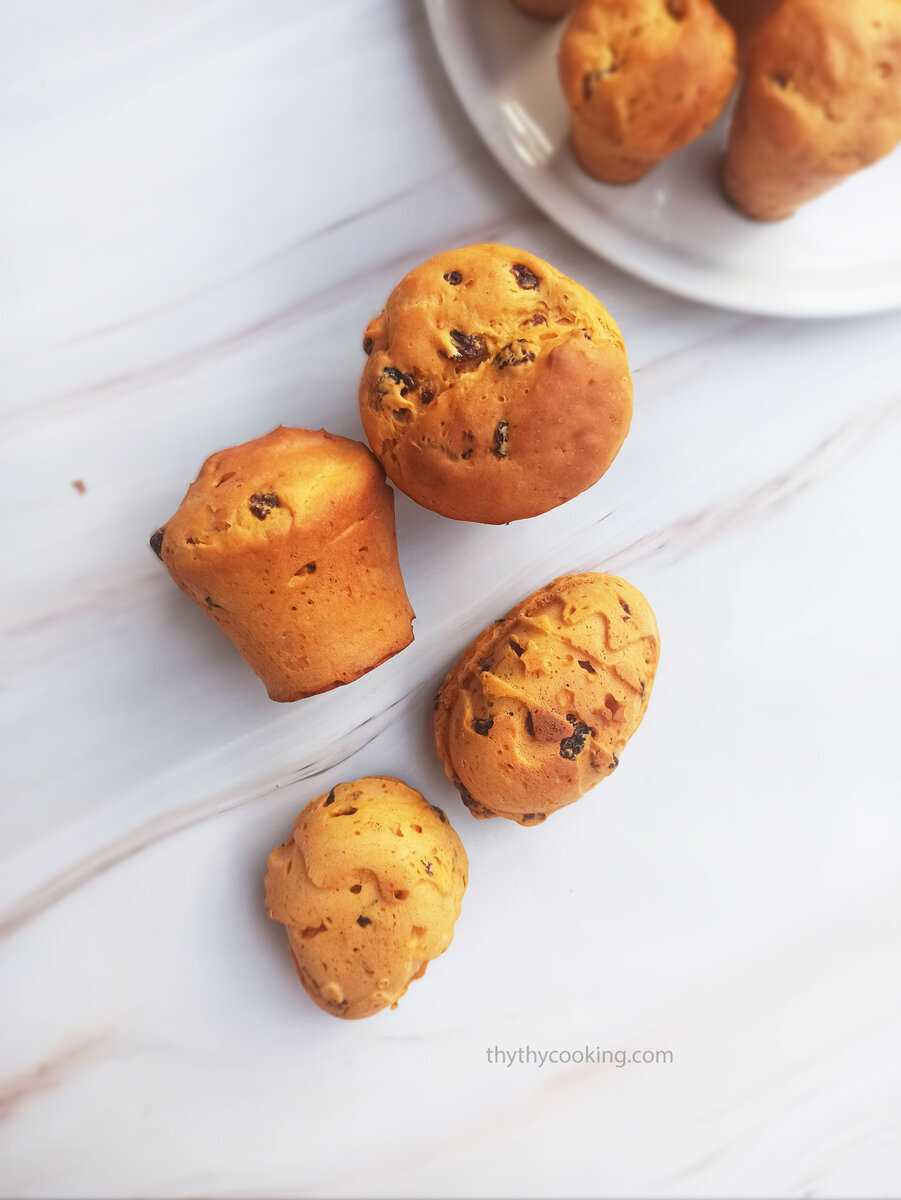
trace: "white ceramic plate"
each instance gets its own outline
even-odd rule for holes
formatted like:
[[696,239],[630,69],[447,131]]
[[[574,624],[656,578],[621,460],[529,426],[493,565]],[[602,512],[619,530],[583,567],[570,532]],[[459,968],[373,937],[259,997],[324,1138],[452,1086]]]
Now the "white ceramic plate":
[[508,0],[425,0],[437,48],[461,102],[492,153],[509,174],[552,219],[594,251],[630,273],[670,291],[722,307],[776,315],[817,317],[859,314],[901,306],[901,151],[853,178],[782,223],[760,224],[743,218],[726,203],[718,186],[718,170],[726,135],[727,117],[636,185],[616,189],[594,181],[578,168],[568,144],[566,108],[558,85],[555,58],[563,23],[532,20],[520,14]]

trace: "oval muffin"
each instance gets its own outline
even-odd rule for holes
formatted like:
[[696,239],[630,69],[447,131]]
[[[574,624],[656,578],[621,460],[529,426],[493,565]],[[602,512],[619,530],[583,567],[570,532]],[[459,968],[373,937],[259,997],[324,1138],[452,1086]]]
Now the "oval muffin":
[[537,515],[567,501],[595,483],[612,462],[628,431],[632,410],[632,383],[622,336],[610,314],[588,291],[536,256],[507,246],[486,244],[440,254],[409,273],[392,292],[382,313],[367,326],[363,345],[369,355],[360,386],[360,411],[367,438],[391,480],[416,502],[449,518],[499,524]]
[[348,1020],[370,1016],[389,1006],[393,1009],[412,981],[423,976],[429,962],[449,947],[467,883],[468,861],[462,845],[443,811],[427,803],[421,794],[394,777],[375,776],[340,785],[309,802],[297,818],[292,835],[269,855],[265,887],[268,916],[286,926],[292,959],[303,986],[314,1001],[328,1013]]
[[726,193],[743,213],[760,221],[789,218],[799,207],[892,152],[901,140],[901,0],[782,0],[758,27],[752,42],[746,76],[732,124],[723,177]]
[[329,690],[358,678],[412,642],[411,609],[398,563],[393,494],[378,463],[363,444],[325,432],[280,427],[264,437],[211,455],[171,519],[151,537],[151,544],[180,588],[223,630],[262,680],[272,700],[291,701]]
[[436,747],[447,774],[476,818],[502,816],[526,825],[541,823],[552,812],[575,801],[616,768],[625,745],[642,721],[649,701],[659,655],[659,635],[654,614],[641,592],[623,580],[603,573],[562,576],[524,600],[486,630],[465,650],[446,678],[438,697],[435,720]]
[[628,184],[641,178],[670,155],[702,134],[719,116],[737,79],[737,45],[734,31],[709,0],[581,0],[568,23],[560,47],[558,63],[561,83],[570,111],[571,138],[576,157],[587,173],[608,184]]

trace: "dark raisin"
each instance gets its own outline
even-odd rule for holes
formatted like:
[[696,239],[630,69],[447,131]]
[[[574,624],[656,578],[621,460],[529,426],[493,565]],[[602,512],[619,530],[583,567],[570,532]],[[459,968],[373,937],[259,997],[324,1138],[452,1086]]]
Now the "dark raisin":
[[267,493],[263,494],[252,494],[249,501],[249,507],[251,512],[257,519],[262,520],[266,519],[273,509],[280,507],[280,502],[278,496],[272,493]]
[[470,448],[465,451],[461,453],[461,459],[468,460],[472,457],[473,453],[473,448]]
[[367,355],[371,354],[373,346],[373,339],[368,336],[364,337],[363,346],[364,351]]
[[495,355],[494,364],[498,371],[510,366],[521,365],[535,360],[535,353],[529,348],[529,344],[523,339],[518,339],[516,343],[509,343]]
[[628,604],[624,600],[620,599],[620,604],[626,615],[622,618],[625,620],[629,620],[631,617],[631,610]]
[[532,316],[531,321],[532,326],[546,325],[547,321],[546,316],[540,313],[537,313]]
[[306,573],[311,574],[316,571],[316,562],[308,562],[303,569]]
[[486,354],[483,340],[479,335],[467,334],[457,330],[451,330],[450,336],[457,350],[455,359],[462,361],[471,361],[482,357]]
[[434,813],[438,816],[439,820],[443,823],[447,823],[447,818],[445,812],[439,807],[434,805],[430,805],[430,807]]
[[541,279],[522,263],[517,263],[512,265],[511,270],[514,275],[519,286],[526,290],[533,290],[538,287]]
[[509,441],[508,432],[508,422],[502,420],[496,427],[493,438],[494,444],[494,453],[497,457],[502,458],[508,456],[508,445]]
[[327,799],[324,804],[324,807],[333,804],[336,798],[336,793],[334,787],[329,793]]
[[592,339],[592,335],[590,331],[584,328],[582,331],[584,339],[591,341]]
[[586,73],[583,77],[583,96],[586,101],[591,99],[594,89],[595,84],[607,77],[617,73],[617,68],[616,64],[611,63],[607,68],[600,68]]
[[382,371],[383,375],[388,377],[393,383],[398,384],[402,382],[402,373],[396,367],[385,367]]
[[421,401],[424,406],[426,406],[432,402],[434,398],[434,392],[429,389],[423,389],[421,393]]
[[205,602],[208,608],[212,608],[221,609],[221,606],[212,601],[210,596],[205,596]]
[[473,730],[481,736],[487,736],[494,724],[494,719],[490,717],[486,718],[474,718],[472,724]]
[[591,674],[597,674],[593,666],[590,661],[586,660],[578,660],[578,665],[587,672]]
[[642,699],[645,695],[646,685],[644,681],[641,681],[640,686],[641,691],[640,692]]
[[160,528],[153,533],[148,541],[151,548],[158,557],[161,558],[161,552],[164,534],[164,529]]
[[452,285],[456,286],[462,283],[462,274],[455,269],[444,274],[443,279]]
[[481,672],[490,672],[492,668],[492,664],[491,660],[485,660],[481,667]]
[[580,753],[584,747],[586,739],[591,733],[590,727],[581,722],[575,714],[567,714],[567,719],[573,727],[573,734],[561,740],[559,753],[562,758],[572,760]]
[[434,874],[431,861],[421,860],[425,871],[428,876],[432,876]]
[[535,737],[534,723],[531,711],[526,713],[525,724],[526,729],[530,736]]
[[610,765],[611,769],[617,767],[620,761],[619,757],[613,752],[611,752],[612,754],[613,761]]
[[373,923],[370,918],[360,915],[357,919],[357,924],[362,927],[365,927]]
[[524,654],[524,647],[516,641],[511,638],[509,643],[511,647],[519,658]]

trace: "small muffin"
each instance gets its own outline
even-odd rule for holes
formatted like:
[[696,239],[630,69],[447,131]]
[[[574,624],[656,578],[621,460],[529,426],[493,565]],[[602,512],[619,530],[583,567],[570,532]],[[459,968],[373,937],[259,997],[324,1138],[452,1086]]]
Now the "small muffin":
[[890,153],[901,140],[901,1],[887,0],[783,0],[759,27],[752,43],[747,73],[732,125],[724,171],[725,192],[744,214],[760,220],[779,220],[790,216],[802,205]]
[[151,537],[151,544],[180,588],[223,630],[262,680],[272,700],[292,701],[329,690],[358,678],[407,646],[412,640],[412,613],[399,567],[392,492],[379,465],[364,445],[326,432],[280,427],[264,437],[214,454],[206,462],[172,518]]
[[641,178],[670,155],[702,134],[721,113],[737,78],[737,51],[735,33],[709,0],[581,0],[567,26],[558,55],[561,83],[570,111],[572,145],[578,161],[589,174],[608,184],[628,184]]
[[377,776],[342,784],[311,801],[298,816],[291,837],[269,855],[265,887],[268,916],[286,926],[291,955],[301,983],[315,1003],[330,1014],[349,1020],[370,1016],[389,1006],[394,1009],[412,981],[423,976],[429,962],[449,947],[468,878],[468,858],[444,811],[427,803],[421,794],[396,778]]
[[516,7],[529,16],[546,19],[555,19],[567,14],[574,7],[575,0],[514,0]]
[[574,802],[617,767],[624,747],[643,719],[648,704],[659,657],[659,635],[654,615],[644,596],[626,581],[604,573],[562,576],[524,600],[486,630],[465,650],[446,678],[438,697],[435,720],[436,746],[446,772],[475,818],[503,816],[525,825],[535,825],[560,808]]
[[455,519],[499,524],[537,515],[569,500],[595,483],[611,464],[628,431],[632,409],[632,383],[622,336],[610,314],[589,292],[534,255],[507,246],[488,244],[442,253],[409,273],[392,292],[382,313],[369,324],[363,342],[369,357],[360,386],[360,410],[367,439],[393,482],[417,503]]

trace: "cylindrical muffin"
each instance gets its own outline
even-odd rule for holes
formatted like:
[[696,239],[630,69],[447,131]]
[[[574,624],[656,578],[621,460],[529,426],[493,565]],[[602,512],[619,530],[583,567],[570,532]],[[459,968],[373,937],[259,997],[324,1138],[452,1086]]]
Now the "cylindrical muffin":
[[292,835],[269,855],[265,887],[268,916],[286,926],[291,955],[301,983],[315,1003],[328,1013],[348,1020],[370,1016],[389,1006],[394,1009],[412,981],[422,977],[429,962],[450,946],[468,878],[468,858],[444,812],[426,801],[420,793],[394,777],[378,776],[345,783],[312,800],[297,817]]
[[890,0],[782,0],[757,30],[751,47],[747,73],[731,129],[723,177],[726,194],[745,215],[760,220],[779,220],[793,215],[798,208],[891,152],[901,140],[901,2]]
[[702,134],[719,116],[737,79],[737,49],[734,31],[709,0],[581,0],[566,27],[559,51],[559,76],[570,111],[571,140],[577,160],[590,175],[608,184],[627,184],[639,180],[670,155]]
[[172,518],[150,540],[178,586],[225,632],[263,682],[272,700],[293,701],[351,682],[403,649],[412,641],[412,611],[400,572],[395,531],[393,494],[378,463],[363,444],[321,431],[280,427],[262,438],[216,453],[207,460]]
[[412,499],[429,509],[455,519],[499,524],[537,515],[569,500],[594,484],[611,464],[628,431],[632,410],[632,383],[622,336],[613,318],[591,293],[533,254],[507,246],[488,244],[442,253],[409,273],[392,292],[382,313],[368,324],[363,343],[368,359],[360,386],[360,411],[367,438],[391,480]]
[[549,814],[575,801],[617,767],[625,745],[643,719],[649,701],[659,658],[659,632],[651,606],[637,588],[612,575],[590,573],[563,576],[531,595],[487,629],[464,651],[446,678],[438,697],[435,718],[436,747],[446,773],[476,818],[502,816],[528,826],[543,822]]
[[565,15],[574,7],[575,0],[514,0],[515,5],[527,15],[543,19],[555,19]]

